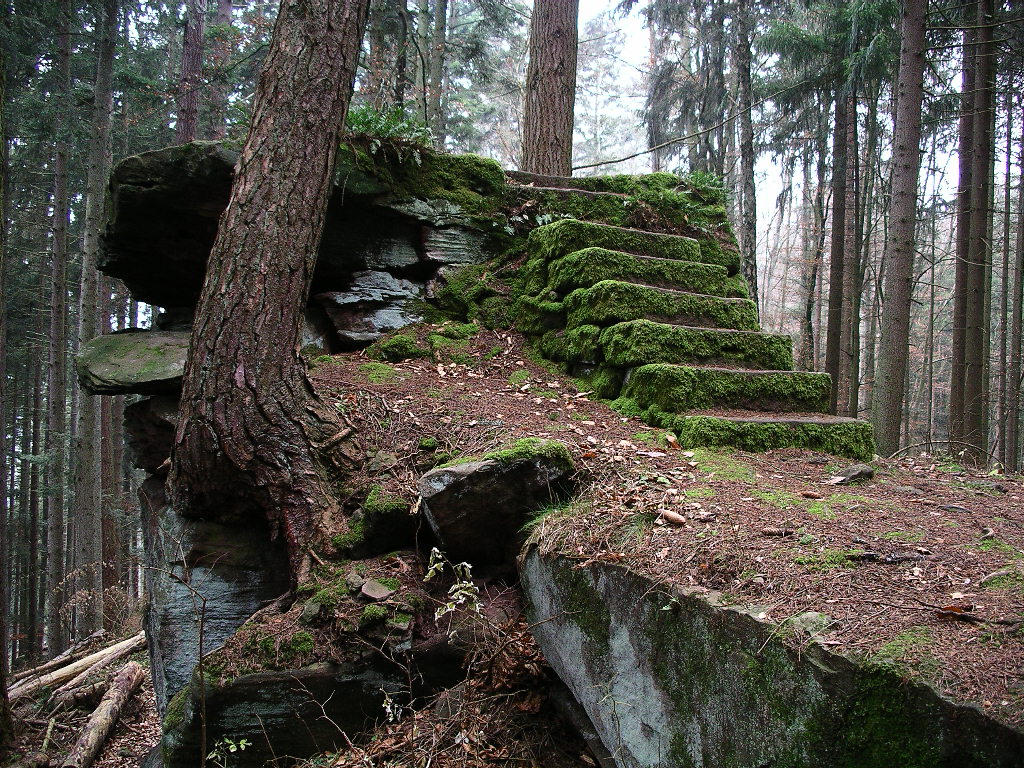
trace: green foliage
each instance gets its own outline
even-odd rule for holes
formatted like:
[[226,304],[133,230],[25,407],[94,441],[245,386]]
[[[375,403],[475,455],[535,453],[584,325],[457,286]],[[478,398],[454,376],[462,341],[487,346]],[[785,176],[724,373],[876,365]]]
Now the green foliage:
[[427,125],[398,105],[380,110],[369,104],[354,105],[349,109],[346,121],[346,128],[350,133],[363,135],[376,138],[395,139],[422,147],[430,147],[433,142],[433,134]]

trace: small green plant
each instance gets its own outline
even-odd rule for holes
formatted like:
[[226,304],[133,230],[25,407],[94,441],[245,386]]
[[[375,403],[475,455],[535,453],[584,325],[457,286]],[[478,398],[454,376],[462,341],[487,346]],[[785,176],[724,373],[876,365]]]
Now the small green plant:
[[384,363],[365,363],[359,366],[359,370],[366,375],[368,381],[377,384],[389,383],[398,379],[398,373],[393,367]]
[[439,442],[436,438],[429,436],[421,437],[418,443],[418,449],[425,451],[435,451],[439,446]]
[[234,762],[234,756],[243,751],[251,744],[247,739],[243,738],[237,741],[227,737],[223,737],[215,743],[213,748],[206,757],[206,760],[212,763],[219,768],[228,768],[229,765]]
[[508,380],[510,386],[517,388],[523,385],[530,377],[530,372],[525,369],[519,369],[512,373]]
[[[357,105],[349,110],[346,121],[346,127],[351,133],[365,135],[377,138],[394,139],[424,147],[431,146],[433,139],[432,133],[427,125],[397,105],[389,109],[379,109],[369,105]],[[371,147],[371,153],[377,148]]]

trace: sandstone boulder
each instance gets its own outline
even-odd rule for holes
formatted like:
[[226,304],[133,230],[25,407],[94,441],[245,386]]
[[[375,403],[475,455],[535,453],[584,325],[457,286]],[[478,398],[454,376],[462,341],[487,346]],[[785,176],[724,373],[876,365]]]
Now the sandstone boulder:
[[76,369],[79,382],[83,389],[93,394],[154,394],[173,393],[180,389],[189,342],[189,333],[182,331],[131,331],[98,336],[85,344],[76,360]]

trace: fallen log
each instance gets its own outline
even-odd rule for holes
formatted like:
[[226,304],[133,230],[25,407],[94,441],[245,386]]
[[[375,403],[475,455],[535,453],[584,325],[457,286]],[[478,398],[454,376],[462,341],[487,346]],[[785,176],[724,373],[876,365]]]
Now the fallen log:
[[108,691],[90,718],[73,748],[61,764],[61,768],[88,768],[94,762],[111,731],[121,716],[124,707],[141,684],[145,675],[143,668],[135,662],[129,662],[116,675]]
[[17,700],[30,695],[41,689],[49,686],[60,685],[69,680],[108,656],[120,652],[126,647],[136,650],[145,646],[145,636],[141,632],[136,635],[92,654],[59,669],[22,682],[9,690],[9,698],[12,703]]
[[49,697],[55,708],[71,702],[74,698],[78,698],[76,689],[81,688],[89,678],[103,669],[112,665],[124,657],[137,650],[136,645],[125,645],[117,651],[105,656],[95,663],[78,674],[70,680],[54,690]]
[[102,629],[95,632],[47,662],[32,668],[19,671],[8,678],[11,689],[25,679],[43,674],[51,670],[62,667],[87,655],[87,647],[95,641],[108,633]]

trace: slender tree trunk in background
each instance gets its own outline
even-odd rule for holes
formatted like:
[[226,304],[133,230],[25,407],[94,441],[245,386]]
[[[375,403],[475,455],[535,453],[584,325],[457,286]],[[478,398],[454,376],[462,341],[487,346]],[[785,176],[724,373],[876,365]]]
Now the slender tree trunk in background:
[[[973,142],[973,117],[976,58],[975,53],[976,30],[967,29],[963,32],[962,81],[958,141],[958,166],[959,172],[956,215],[956,258],[952,332],[951,369],[949,411],[949,440],[954,441],[965,441],[964,420],[965,396],[965,374],[968,279],[970,260],[970,217],[972,186],[971,179],[971,149]],[[956,445],[951,445],[951,451],[957,451]]]
[[57,67],[64,105],[57,112],[55,130],[54,184],[51,263],[51,304],[48,361],[46,449],[48,454],[47,551],[45,621],[49,653],[57,655],[67,648],[68,636],[61,617],[66,595],[64,590],[66,521],[65,497],[68,479],[66,475],[68,438],[66,417],[68,384],[66,371],[68,322],[67,285],[69,205],[67,184],[68,146],[65,121],[71,109],[66,105],[71,93],[70,74],[70,44],[71,0],[61,0],[57,42]]
[[435,146],[439,149],[444,149],[445,135],[444,113],[443,109],[444,73],[446,58],[446,44],[448,17],[448,0],[435,0],[435,8],[430,40],[430,52],[428,74],[427,122],[434,136]]
[[196,140],[198,127],[202,60],[205,19],[205,0],[186,0],[186,18],[179,81],[176,102],[177,109],[176,136],[177,143],[181,144]]
[[[42,633],[39,624],[39,574],[40,554],[39,545],[41,514],[41,478],[44,468],[34,461],[31,466],[27,553],[28,568],[26,590],[26,613],[27,619],[24,630],[26,635],[24,655],[30,665],[35,665],[40,659],[42,643]],[[41,357],[37,355],[33,366],[32,425],[32,453],[36,456],[43,454],[43,375]],[[43,314],[39,314],[37,333],[40,340],[44,337]]]
[[579,0],[536,0],[530,28],[529,59],[525,89],[521,170],[544,175],[572,176],[571,160],[573,137],[577,58],[577,21]]
[[847,98],[846,143],[845,218],[843,232],[843,284],[840,345],[839,377],[837,396],[837,413],[853,417],[857,416],[859,367],[859,358],[856,328],[859,324],[857,296],[860,290],[859,270],[860,256],[859,198],[860,194],[859,143],[857,100],[852,92]]
[[900,419],[908,369],[910,315],[913,289],[913,270],[916,233],[917,195],[920,166],[920,143],[927,0],[906,0],[902,16],[900,66],[897,85],[897,112],[894,133],[892,193],[892,223],[889,233],[889,246],[885,254],[884,278],[883,331],[879,348],[879,360],[873,400],[876,441],[881,455],[890,455],[900,447]]
[[[104,0],[100,26],[86,187],[86,208],[84,225],[79,340],[82,345],[100,333],[100,319],[107,314],[100,311],[99,282],[96,267],[103,214],[105,188],[110,168],[110,132],[112,108],[112,82],[114,47],[118,15],[118,0]],[[80,399],[76,448],[76,513],[74,517],[77,568],[81,571],[81,586],[88,596],[77,615],[76,632],[81,638],[102,627],[102,549],[101,408],[98,396],[83,394]]]
[[753,298],[757,302],[758,293],[756,252],[757,238],[756,195],[754,174],[755,156],[752,111],[751,64],[751,0],[738,0],[736,9],[737,41],[735,50],[738,99],[738,107],[740,114],[740,174],[741,192],[739,197],[741,214],[740,241],[742,270]]
[[337,417],[315,395],[298,352],[301,323],[323,226],[337,148],[351,94],[367,12],[368,0],[283,0],[276,22],[270,49],[258,86],[250,132],[239,157],[230,201],[220,221],[196,315],[183,385],[181,413],[169,481],[175,508],[190,515],[250,519],[261,512],[287,544],[294,578],[307,566],[309,541],[334,519],[339,507],[327,488],[327,465],[316,444],[339,431]]
[[234,33],[232,27],[232,17],[233,5],[232,0],[217,0],[215,17],[216,35],[211,45],[212,63],[212,73],[210,90],[207,137],[213,140],[222,140],[226,135],[228,99],[228,84],[227,73],[230,59],[234,49]]
[[[8,619],[9,570],[6,566],[9,562],[7,443],[6,405],[8,401],[6,360],[8,347],[7,340],[7,312],[0,310],[0,551],[5,567],[0,568],[0,761],[6,757],[15,740],[14,724],[7,692],[8,639],[10,635]],[[7,263],[6,218],[7,136],[3,110],[0,108],[0,308],[6,308]],[[7,70],[5,51],[0,47],[0,105],[6,104],[6,94],[5,89]],[[6,5],[0,13],[0,21],[6,28],[8,9]]]
[[845,265],[844,252],[844,239],[846,216],[846,194],[848,101],[842,93],[837,92],[835,100],[835,120],[833,132],[832,173],[832,208],[828,306],[828,323],[826,337],[825,370],[832,378],[830,409],[832,413],[837,413],[842,375],[842,334],[844,274]]
[[976,461],[983,462],[986,455],[980,451],[987,448],[987,436],[985,431],[987,336],[988,325],[986,288],[991,267],[991,246],[988,235],[991,190],[990,179],[993,157],[993,139],[992,116],[994,104],[995,49],[991,24],[993,0],[979,0],[977,18],[977,66],[974,83],[974,99],[971,156],[971,204],[969,220],[968,271],[965,323],[964,405],[964,441],[974,447],[970,453]]
[[1006,448],[1006,425],[1010,417],[1007,405],[1009,320],[1011,216],[1011,186],[1013,135],[1013,94],[1008,90],[1005,95],[1006,132],[1003,203],[1001,284],[999,322],[999,367],[997,409],[997,424],[998,434],[997,455],[1000,462],[1005,467],[1007,459]]
[[415,83],[418,91],[417,97],[419,116],[429,126],[429,115],[428,102],[431,43],[432,17],[430,10],[429,0],[417,0],[416,11],[415,45],[416,51],[415,59],[416,67]]
[[[1021,367],[1022,325],[1024,325],[1024,153],[1019,158],[1018,173],[1017,224],[1015,262],[1013,285],[1013,311],[1011,325],[1007,398],[1008,402],[1007,435],[1007,469],[1013,473],[1020,467],[1019,456],[1020,394]],[[1024,96],[1017,96],[1023,113],[1024,111]]]

